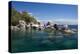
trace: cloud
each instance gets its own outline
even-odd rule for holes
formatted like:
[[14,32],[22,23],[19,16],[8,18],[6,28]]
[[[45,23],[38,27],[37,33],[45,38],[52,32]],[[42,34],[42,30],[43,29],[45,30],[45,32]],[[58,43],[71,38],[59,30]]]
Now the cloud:
[[78,20],[76,19],[51,19],[49,20],[37,20],[40,22],[45,22],[45,23],[49,21],[50,22],[60,24],[70,24],[71,25],[78,24]]
[[33,14],[31,13],[27,13],[31,15]]
[[76,19],[57,19],[53,20],[53,21],[59,24],[78,24],[78,20]]

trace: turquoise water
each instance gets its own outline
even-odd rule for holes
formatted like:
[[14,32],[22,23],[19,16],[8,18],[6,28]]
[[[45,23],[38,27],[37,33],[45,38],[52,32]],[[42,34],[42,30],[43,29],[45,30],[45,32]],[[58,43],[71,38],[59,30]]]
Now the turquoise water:
[[65,35],[67,34],[59,34],[57,33],[55,34],[42,31],[35,31],[27,32],[29,31],[23,32],[19,32],[21,31],[16,32],[12,31],[11,34],[11,47],[12,49],[11,50],[13,53],[18,52],[27,52],[40,51],[54,50],[58,50],[71,49],[76,49],[79,47],[77,45],[79,44],[77,43],[78,41],[77,42],[78,36],[77,32],[73,34]]

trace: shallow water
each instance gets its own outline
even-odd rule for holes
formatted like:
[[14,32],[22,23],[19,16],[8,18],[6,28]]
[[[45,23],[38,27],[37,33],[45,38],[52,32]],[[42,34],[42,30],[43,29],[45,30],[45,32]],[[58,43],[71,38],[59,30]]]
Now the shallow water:
[[16,32],[12,31],[11,34],[11,49],[12,47],[11,52],[15,53],[16,52],[26,52],[39,51],[55,50],[59,50],[70,49],[77,49],[78,47],[78,42],[77,44],[78,40],[76,39],[78,39],[78,35],[76,31],[76,33],[67,35],[63,34],[56,33],[56,34],[46,32],[42,31],[35,31],[27,32],[29,31],[23,32],[19,32],[21,31]]

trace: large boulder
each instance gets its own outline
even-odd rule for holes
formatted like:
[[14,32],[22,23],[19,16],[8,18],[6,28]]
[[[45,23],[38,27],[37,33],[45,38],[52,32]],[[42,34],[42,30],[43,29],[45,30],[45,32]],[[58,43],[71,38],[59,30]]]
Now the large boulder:
[[25,31],[26,29],[26,22],[23,20],[19,20],[19,23],[20,27],[19,27],[21,31]]
[[18,31],[26,31],[26,22],[23,20],[19,20],[19,24],[15,26],[11,26],[11,30]]
[[21,29],[16,26],[11,26],[11,30],[16,31],[20,30]]

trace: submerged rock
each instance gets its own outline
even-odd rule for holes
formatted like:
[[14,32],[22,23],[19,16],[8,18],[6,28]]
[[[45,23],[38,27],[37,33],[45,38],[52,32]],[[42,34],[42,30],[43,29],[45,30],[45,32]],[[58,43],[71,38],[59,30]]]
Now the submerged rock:
[[76,33],[74,31],[70,30],[64,30],[65,33],[71,34]]

